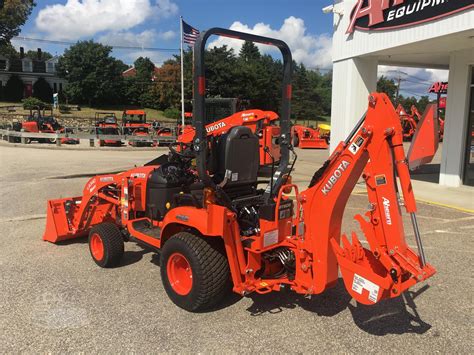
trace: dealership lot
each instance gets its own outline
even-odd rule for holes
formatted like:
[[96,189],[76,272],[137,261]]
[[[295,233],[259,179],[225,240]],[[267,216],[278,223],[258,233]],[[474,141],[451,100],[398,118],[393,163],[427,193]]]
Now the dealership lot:
[[[287,291],[265,295],[252,295],[247,298],[232,297],[223,305],[212,312],[196,314],[187,313],[172,304],[162,286],[159,271],[159,255],[131,243],[126,244],[126,254],[119,268],[102,270],[91,261],[85,239],[58,246],[41,241],[45,223],[46,199],[80,195],[88,175],[122,170],[145,163],[158,155],[155,149],[43,149],[8,146],[2,143],[0,147],[1,181],[1,197],[0,222],[2,245],[0,249],[0,349],[4,352],[164,352],[352,352],[441,352],[468,353],[472,351],[472,277],[469,272],[473,258],[474,214],[419,202],[419,221],[428,261],[439,270],[435,276],[398,299],[390,300],[371,307],[357,305],[347,294],[341,282],[333,289],[309,299]],[[314,171],[327,159],[327,151],[299,150],[294,181],[301,187],[306,186]],[[343,231],[359,230],[352,220],[353,214],[366,212],[366,197],[361,193],[352,194],[346,209]],[[415,246],[413,235],[407,218],[405,222],[408,244]]]

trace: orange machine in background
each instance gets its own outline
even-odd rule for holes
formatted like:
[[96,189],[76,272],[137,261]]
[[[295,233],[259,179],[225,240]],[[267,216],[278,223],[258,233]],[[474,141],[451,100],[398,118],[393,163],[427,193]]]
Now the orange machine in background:
[[[322,127],[314,128],[308,127],[301,125],[293,125],[291,132],[294,147],[298,147],[302,149],[314,148],[317,149],[325,149],[329,148],[330,138],[330,130],[321,128]],[[329,125],[324,125],[327,127]]]

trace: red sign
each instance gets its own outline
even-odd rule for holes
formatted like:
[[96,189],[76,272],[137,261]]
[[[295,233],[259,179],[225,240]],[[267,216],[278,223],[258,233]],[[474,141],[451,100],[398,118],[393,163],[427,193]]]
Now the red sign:
[[446,108],[446,97],[441,97],[439,100],[439,108],[442,109]]
[[346,33],[353,33],[355,29],[364,30],[381,30],[392,29],[422,23],[450,15],[454,13],[474,7],[473,0],[379,0],[358,0],[352,11],[351,16],[350,23]]
[[448,88],[448,82],[434,82],[428,91],[428,93],[445,94],[447,94]]

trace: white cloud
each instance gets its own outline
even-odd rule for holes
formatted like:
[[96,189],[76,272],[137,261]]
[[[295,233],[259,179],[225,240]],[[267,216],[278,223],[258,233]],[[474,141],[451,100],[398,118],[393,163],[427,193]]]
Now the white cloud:
[[98,38],[98,42],[109,45],[114,46],[122,46],[145,47],[151,47],[156,39],[168,40],[173,38],[177,35],[174,31],[158,32],[154,30],[146,30],[140,33],[136,33],[128,31],[113,32],[109,32],[103,35]]
[[448,81],[449,70],[430,69],[420,68],[385,66],[378,66],[378,76],[383,75],[389,78],[394,79],[401,78],[400,90],[402,95],[409,96],[417,95],[419,96],[428,95],[428,91],[432,83],[439,81]]
[[47,34],[50,39],[74,40],[85,37],[94,35],[100,32],[107,31],[121,31],[130,29],[152,18],[156,19],[168,17],[177,13],[178,9],[177,5],[169,0],[157,0],[153,3],[149,0],[67,0],[66,4],[47,5],[44,9],[40,10],[36,19],[36,26],[38,30]]
[[140,57],[148,57],[158,67],[162,65],[164,61],[172,58],[172,54],[157,51],[141,50],[134,51],[130,52],[130,51],[115,50],[114,53],[120,54],[121,59],[125,61],[126,63],[133,64],[136,59]]
[[[306,28],[303,20],[290,15],[284,22],[280,29],[272,29],[268,24],[262,23],[258,23],[252,27],[237,21],[230,26],[230,29],[238,31],[251,33],[259,35],[281,39],[288,44],[292,52],[294,61],[305,64],[308,68],[328,68],[332,66],[332,59],[331,55],[332,45],[332,37],[328,34],[314,35],[306,32]],[[209,43],[209,47],[221,46],[225,44],[234,49],[237,54],[242,45],[242,41],[223,37],[220,37]],[[271,47],[263,45],[259,45],[260,50],[267,53]]]

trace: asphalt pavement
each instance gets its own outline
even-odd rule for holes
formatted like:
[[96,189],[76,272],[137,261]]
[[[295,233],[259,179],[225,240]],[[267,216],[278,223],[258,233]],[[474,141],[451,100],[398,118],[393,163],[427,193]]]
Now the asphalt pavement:
[[[234,296],[212,312],[192,314],[177,308],[168,298],[161,284],[158,255],[131,243],[126,244],[126,253],[120,266],[113,269],[101,269],[91,260],[86,241],[81,239],[60,246],[41,241],[45,224],[46,200],[56,198],[80,195],[89,175],[126,169],[147,162],[167,149],[37,149],[33,147],[15,147],[1,143],[0,228],[0,353],[63,353],[67,352],[102,353],[153,353],[162,352],[185,353],[234,353],[238,352],[293,353],[435,353],[472,353],[473,296],[473,279],[470,271],[473,261],[474,214],[419,202],[418,218],[428,260],[439,272],[426,282],[419,284],[401,297],[370,306],[358,305],[347,293],[342,283],[320,295],[307,298],[288,291],[242,298]],[[327,151],[298,150],[299,157],[294,180],[302,187],[307,184],[313,173],[327,157]],[[352,195],[345,211],[343,231],[359,230],[351,218],[354,214],[364,212],[367,205],[366,196],[358,193]],[[405,219],[408,244],[416,247],[409,221]]]

